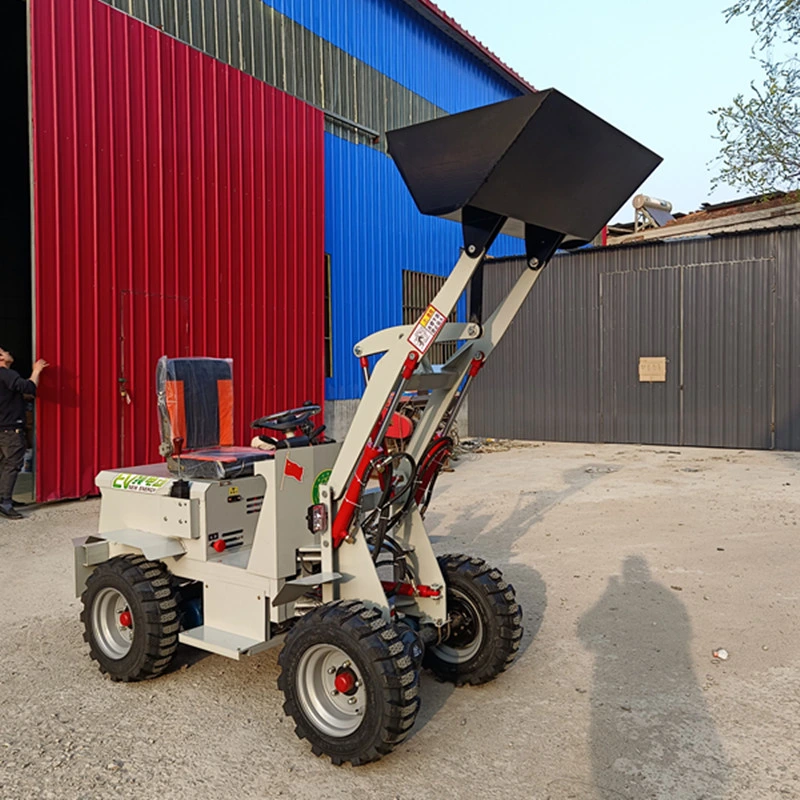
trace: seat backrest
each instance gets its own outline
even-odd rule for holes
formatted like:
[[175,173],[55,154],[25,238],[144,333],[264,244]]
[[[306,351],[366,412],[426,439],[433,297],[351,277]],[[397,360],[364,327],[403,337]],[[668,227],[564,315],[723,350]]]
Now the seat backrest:
[[233,387],[231,359],[204,358],[169,358],[164,356],[158,362],[157,379],[158,404],[162,444],[171,447],[173,439],[180,437],[184,439],[184,447],[187,451],[213,447],[233,446]]

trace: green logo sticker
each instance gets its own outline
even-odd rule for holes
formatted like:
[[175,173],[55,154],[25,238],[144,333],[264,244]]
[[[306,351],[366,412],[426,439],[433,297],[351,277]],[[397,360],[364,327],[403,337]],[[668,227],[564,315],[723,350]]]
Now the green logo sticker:
[[113,488],[146,493],[154,493],[160,488],[167,484],[170,479],[151,476],[128,474],[123,473],[116,476],[112,482]]
[[313,504],[319,504],[320,500],[319,490],[321,485],[325,484],[329,481],[332,471],[331,469],[327,469],[320,472],[316,477],[313,484],[311,495]]

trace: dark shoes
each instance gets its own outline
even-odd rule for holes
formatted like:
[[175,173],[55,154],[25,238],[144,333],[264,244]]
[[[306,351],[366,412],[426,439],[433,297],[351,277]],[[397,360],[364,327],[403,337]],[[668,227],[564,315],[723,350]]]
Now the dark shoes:
[[0,506],[0,515],[8,518],[17,520],[20,519],[24,519],[24,516],[19,512],[12,506]]

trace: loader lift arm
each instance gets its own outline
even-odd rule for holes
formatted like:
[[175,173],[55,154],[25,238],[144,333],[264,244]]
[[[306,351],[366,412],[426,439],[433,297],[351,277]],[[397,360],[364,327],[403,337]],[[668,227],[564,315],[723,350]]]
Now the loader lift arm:
[[[403,391],[429,390],[429,399],[405,452],[415,470],[427,459],[431,471],[431,448],[444,438],[467,389],[507,330],[546,265],[566,237],[590,241],[660,161],[660,157],[553,89],[388,133],[389,149],[421,213],[460,220],[465,247],[453,270],[415,326],[399,326],[375,333],[358,343],[353,350],[364,368],[366,357],[382,353],[371,375],[322,497],[333,523],[323,535],[323,569],[352,576],[337,587],[325,587],[326,599],[357,597],[385,605],[383,589],[374,569],[367,569],[371,557],[365,540],[355,532],[362,493],[373,467],[381,464],[383,439]],[[447,617],[441,596],[424,597],[430,587],[441,586],[441,577],[416,504],[409,504],[397,538],[412,556],[415,587],[421,617],[440,626]],[[525,237],[526,266],[513,288],[485,320],[482,316],[482,276],[487,252],[501,231]],[[426,354],[435,341],[465,341],[438,373],[424,369]],[[461,296],[472,284],[471,319],[466,325],[446,322]]]

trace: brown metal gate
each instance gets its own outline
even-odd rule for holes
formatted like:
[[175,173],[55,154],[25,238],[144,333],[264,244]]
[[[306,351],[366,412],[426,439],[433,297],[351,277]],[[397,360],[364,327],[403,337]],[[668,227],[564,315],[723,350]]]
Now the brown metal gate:
[[[474,435],[530,439],[758,448],[800,449],[800,361],[795,343],[800,335],[800,310],[795,289],[800,287],[800,230],[787,230],[587,250],[557,257],[541,278],[503,342],[493,356],[470,395],[469,430]],[[520,258],[486,265],[485,306],[489,310],[525,266]],[[665,368],[656,380],[641,380],[641,359],[657,359]]]

